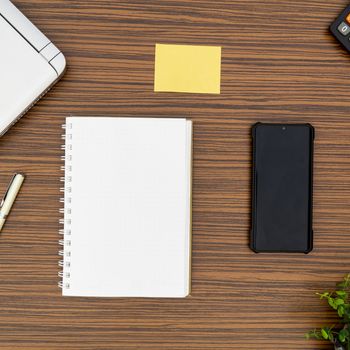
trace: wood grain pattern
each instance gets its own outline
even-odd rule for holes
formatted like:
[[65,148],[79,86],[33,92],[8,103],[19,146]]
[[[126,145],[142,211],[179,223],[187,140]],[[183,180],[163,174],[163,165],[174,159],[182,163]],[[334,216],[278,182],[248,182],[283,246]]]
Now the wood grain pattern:
[[[15,126],[0,141],[0,187],[3,191],[13,172],[20,169],[28,177],[0,239],[0,349],[144,350],[265,349],[331,349],[330,345],[304,341],[303,335],[308,329],[334,321],[333,314],[315,297],[314,292],[334,287],[334,282],[350,271],[350,84],[350,63],[348,54],[340,48],[328,31],[328,26],[347,4],[346,0],[266,0],[262,1],[244,0],[88,0],[18,0],[14,2],[66,53],[69,68],[63,80]],[[62,298],[57,287],[58,238],[61,125],[69,114],[80,115],[134,116],[190,116],[194,122],[193,253],[193,294],[187,300]],[[316,128],[314,216],[315,250],[311,255],[256,255],[248,249],[248,234],[250,226],[250,179],[251,155],[250,126],[257,121],[272,122],[310,122]],[[153,93],[154,44],[163,43],[222,45],[222,95]]]

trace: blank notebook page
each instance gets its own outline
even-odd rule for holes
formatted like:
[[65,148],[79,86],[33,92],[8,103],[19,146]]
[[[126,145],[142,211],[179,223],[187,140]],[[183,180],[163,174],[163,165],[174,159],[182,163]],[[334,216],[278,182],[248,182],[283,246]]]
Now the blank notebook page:
[[64,239],[62,286],[64,296],[129,297],[185,297],[190,293],[191,187],[191,151],[192,123],[184,119],[71,117],[66,119],[66,139]]

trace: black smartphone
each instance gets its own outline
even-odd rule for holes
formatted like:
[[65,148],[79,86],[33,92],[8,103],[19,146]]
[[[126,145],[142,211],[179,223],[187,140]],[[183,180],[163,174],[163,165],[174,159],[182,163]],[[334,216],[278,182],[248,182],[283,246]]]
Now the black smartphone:
[[253,145],[252,224],[250,246],[254,252],[296,252],[309,253],[313,247],[312,212],[313,174],[313,160],[314,128],[309,124],[275,124],[257,123],[252,127]]

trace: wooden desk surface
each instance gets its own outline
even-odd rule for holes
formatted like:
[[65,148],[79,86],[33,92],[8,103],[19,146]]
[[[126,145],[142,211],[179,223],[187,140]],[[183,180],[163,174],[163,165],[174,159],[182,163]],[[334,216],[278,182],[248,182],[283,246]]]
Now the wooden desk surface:
[[[313,293],[330,288],[350,270],[350,83],[350,57],[328,33],[328,26],[347,4],[346,0],[268,0],[264,1],[242,0],[109,0],[18,0],[14,3],[47,34],[66,54],[69,68],[63,80],[15,126],[0,141],[0,187],[3,191],[13,172],[19,170],[27,173],[27,180],[0,238],[0,349],[95,349],[151,350],[184,349],[331,349],[330,345],[304,341],[303,335],[308,329],[334,321],[332,313]],[[58,250],[61,125],[69,114],[121,116],[187,116],[194,120],[193,255],[193,294],[186,300],[102,299],[62,298],[58,287]],[[317,133],[315,160],[314,214],[315,248],[311,255],[256,255],[248,249],[248,233],[250,225],[250,171],[251,165],[250,126],[257,121],[274,122],[309,122],[315,126]],[[163,43],[206,44],[222,46],[222,95],[153,93],[154,44]]]

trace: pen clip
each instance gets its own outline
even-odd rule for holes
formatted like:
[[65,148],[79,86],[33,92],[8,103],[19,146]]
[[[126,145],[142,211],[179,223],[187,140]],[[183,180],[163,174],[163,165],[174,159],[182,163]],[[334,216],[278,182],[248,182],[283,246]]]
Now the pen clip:
[[19,174],[15,173],[12,178],[3,197],[0,203],[0,210],[4,204],[6,200],[6,198],[13,183],[15,178],[15,177]]

